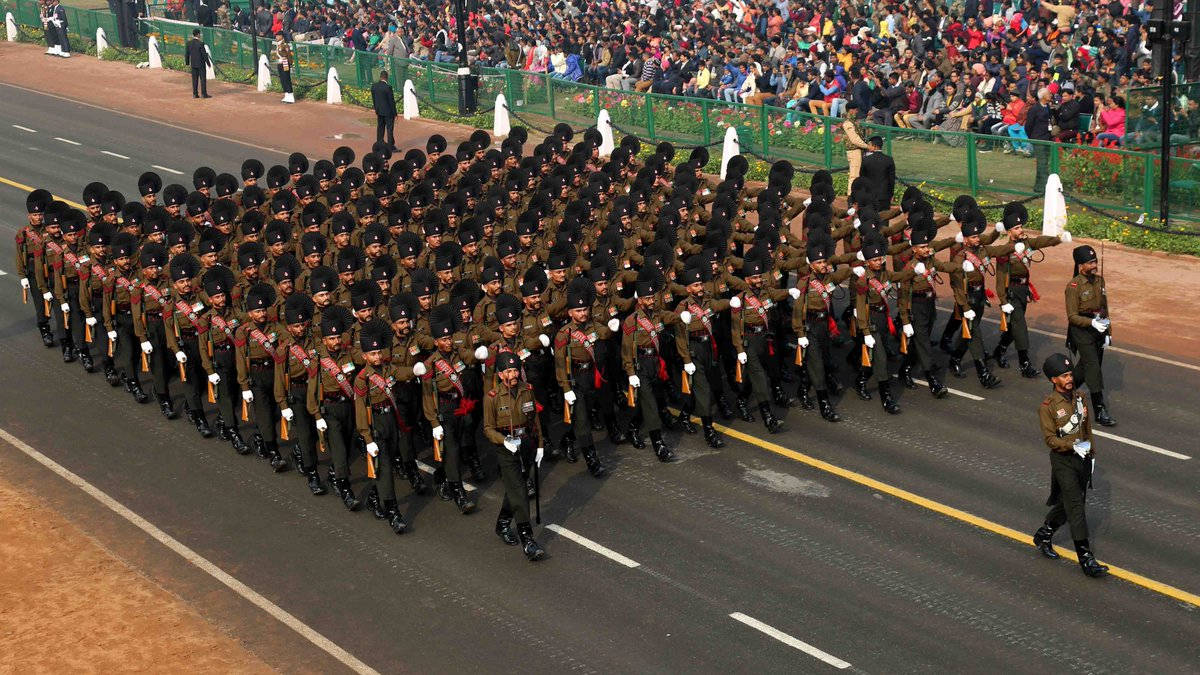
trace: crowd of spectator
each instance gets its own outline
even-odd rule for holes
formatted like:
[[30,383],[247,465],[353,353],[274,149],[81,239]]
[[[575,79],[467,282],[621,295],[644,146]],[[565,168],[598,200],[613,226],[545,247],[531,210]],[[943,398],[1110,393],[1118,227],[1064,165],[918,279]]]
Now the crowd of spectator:
[[[875,0],[854,2],[849,0],[466,0],[470,10],[467,26],[468,61],[484,66],[519,69],[611,88],[710,98],[841,117],[850,103],[871,122],[884,125],[1120,145],[1124,138],[1124,97],[1129,88],[1154,84],[1146,27],[1155,0],[1033,2],[1026,0]],[[223,2],[208,18],[216,24],[265,35],[283,32],[294,40],[317,41],[403,58],[453,62],[459,58],[453,2],[410,0],[360,0],[356,3],[304,4],[293,2],[261,3],[254,14]],[[1048,125],[1028,125],[1027,112],[1040,104],[1051,110]],[[1183,59],[1175,57],[1172,70],[1182,80]],[[1015,141],[1006,150],[1020,153],[1028,148]]]

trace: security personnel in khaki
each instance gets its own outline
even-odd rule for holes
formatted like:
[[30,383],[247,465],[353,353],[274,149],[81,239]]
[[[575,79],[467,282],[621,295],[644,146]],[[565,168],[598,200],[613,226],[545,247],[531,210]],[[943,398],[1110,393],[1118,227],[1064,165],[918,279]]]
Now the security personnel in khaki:
[[706,443],[713,448],[725,447],[723,439],[713,426],[713,415],[716,405],[714,390],[719,390],[721,374],[719,366],[714,325],[718,314],[729,309],[729,300],[710,298],[706,286],[707,261],[696,255],[696,263],[688,265],[682,273],[681,282],[689,294],[676,306],[675,311],[683,325],[675,331],[676,349],[683,363],[683,375],[687,380],[691,395],[684,404],[684,412],[690,415],[694,412],[699,414]]
[[1082,379],[1089,389],[1097,423],[1103,426],[1113,426],[1117,423],[1109,414],[1104,398],[1102,368],[1104,349],[1111,344],[1112,333],[1104,278],[1098,274],[1098,260],[1094,247],[1082,245],[1073,249],[1074,276],[1065,289],[1068,330],[1067,342],[1069,348],[1077,354],[1078,360],[1075,370],[1078,379]]
[[349,454],[355,430],[352,379],[355,365],[351,351],[344,343],[344,337],[353,318],[345,307],[333,305],[323,311],[320,329],[321,341],[316,353],[318,366],[316,375],[308,378],[306,396],[308,413],[314,417],[314,425],[332,459],[329,478],[331,485],[348,510],[357,511],[361,506],[350,485]]
[[1098,563],[1090,549],[1085,509],[1086,490],[1091,481],[1095,458],[1089,411],[1084,398],[1074,386],[1073,366],[1069,358],[1061,354],[1054,354],[1045,361],[1042,369],[1055,388],[1043,401],[1039,410],[1040,428],[1044,441],[1050,450],[1051,474],[1051,494],[1045,505],[1052,507],[1046,516],[1043,526],[1034,533],[1033,542],[1040,552],[1048,558],[1059,558],[1052,545],[1053,534],[1063,523],[1068,523],[1080,566],[1087,576],[1096,577],[1104,575],[1109,568]]
[[316,496],[325,494],[326,490],[318,475],[317,438],[313,417],[306,403],[308,381],[318,374],[319,365],[317,355],[319,340],[312,329],[313,303],[308,296],[297,293],[284,300],[281,318],[285,328],[280,337],[276,351],[282,357],[275,362],[273,388],[276,404],[280,410],[281,428],[288,427],[290,437],[296,442],[291,453],[297,470],[306,477],[309,490]]
[[425,373],[425,365],[418,361],[413,368],[399,366],[386,360],[391,344],[391,330],[383,320],[375,320],[363,327],[359,334],[359,347],[364,363],[354,379],[353,386],[355,401],[355,427],[365,442],[369,474],[373,474],[374,482],[366,497],[367,506],[377,519],[385,520],[395,534],[403,534],[408,527],[399,510],[393,478],[393,464],[400,434],[400,412],[393,391],[395,384],[408,381]]
[[[496,356],[495,367],[497,374],[496,386],[490,390],[484,398],[484,433],[486,438],[496,446],[496,455],[505,494],[497,519],[495,531],[505,544],[514,545],[520,541],[525,555],[531,561],[541,560],[545,555],[545,550],[533,539],[524,474],[528,469],[524,461],[526,447],[536,448],[532,455],[533,466],[539,466],[545,453],[538,434],[541,405],[536,402],[532,386],[522,379],[519,359],[514,352],[501,352]],[[515,518],[518,535],[513,535],[512,524]]]
[[238,330],[243,321],[243,316],[233,308],[230,298],[234,282],[233,272],[222,265],[215,265],[205,273],[202,281],[205,295],[208,299],[209,307],[202,317],[209,329],[200,336],[200,359],[207,377],[209,391],[215,399],[219,411],[214,423],[219,440],[228,441],[239,454],[246,454],[251,451],[240,433],[239,414],[241,407],[240,391],[237,380],[237,348]]
[[283,357],[279,344],[282,328],[270,319],[269,311],[275,302],[276,291],[269,284],[259,283],[248,287],[243,301],[245,310],[244,320],[235,333],[237,376],[243,406],[251,408],[257,431],[253,438],[253,445],[258,455],[266,459],[276,473],[286,470],[287,464],[279,451],[275,425],[279,415],[274,387],[276,363]]

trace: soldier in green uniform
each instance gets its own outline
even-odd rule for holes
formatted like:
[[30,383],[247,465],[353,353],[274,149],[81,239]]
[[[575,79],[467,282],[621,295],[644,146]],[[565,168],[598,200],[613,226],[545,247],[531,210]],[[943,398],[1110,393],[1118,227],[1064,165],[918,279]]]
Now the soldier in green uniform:
[[[747,399],[753,396],[768,432],[774,434],[782,429],[782,422],[772,413],[768,396],[770,389],[765,369],[770,359],[769,341],[773,340],[768,323],[768,315],[776,303],[790,296],[789,290],[765,288],[762,277],[767,271],[767,264],[762,255],[755,254],[757,246],[743,262],[742,271],[746,289],[729,300],[732,311],[731,332],[732,345],[738,362],[745,371],[743,375],[743,391],[739,396],[739,407],[745,407]],[[800,289],[792,289],[798,298]]]
[[1111,343],[1112,332],[1104,278],[1098,274],[1098,260],[1094,247],[1082,245],[1073,249],[1074,275],[1065,290],[1068,331],[1067,346],[1078,355],[1078,363],[1075,368],[1077,379],[1082,379],[1089,389],[1097,423],[1103,426],[1113,426],[1117,423],[1108,412],[1104,396],[1102,366],[1104,351]]
[[235,334],[236,358],[236,372],[240,396],[246,406],[253,409],[252,413],[257,429],[252,442],[259,456],[265,458],[276,473],[286,470],[288,465],[279,451],[275,425],[279,415],[275,390],[275,368],[284,355],[279,345],[282,331],[280,326],[269,318],[269,311],[275,302],[275,290],[267,283],[258,283],[249,287],[244,298],[244,321],[239,325]]
[[856,391],[861,399],[870,400],[870,394],[866,390],[866,385],[871,373],[875,377],[882,406],[888,414],[897,414],[901,411],[891,391],[891,379],[888,354],[891,341],[899,338],[892,316],[892,303],[899,291],[900,284],[911,279],[915,273],[911,270],[893,271],[886,269],[887,242],[881,238],[865,238],[860,252],[867,265],[854,268],[854,274],[858,277],[855,283],[855,312],[858,331],[866,352],[856,384]]
[[355,429],[351,375],[356,369],[351,353],[344,343],[344,335],[353,319],[348,309],[333,304],[324,311],[321,318],[321,343],[316,352],[318,372],[307,380],[306,404],[308,412],[314,419],[314,425],[332,459],[329,478],[332,486],[348,510],[357,511],[362,503],[356,498],[350,485],[349,454]]
[[594,300],[593,284],[587,278],[578,277],[569,284],[562,303],[569,321],[558,332],[554,341],[556,374],[567,408],[570,412],[570,442],[578,444],[590,473],[597,479],[607,474],[607,470],[601,462],[594,443],[591,414],[599,389],[606,376],[615,377],[617,373],[601,373],[599,369],[604,361],[603,354],[598,352],[598,343],[607,339],[620,329],[620,321],[614,317],[605,324],[594,321],[591,311]]
[[234,280],[233,272],[223,265],[215,265],[203,274],[202,283],[209,307],[201,318],[209,328],[200,335],[200,360],[207,375],[208,389],[216,400],[218,411],[214,424],[217,437],[223,441],[228,441],[238,454],[248,454],[250,450],[240,433],[239,416],[241,405],[237,380],[236,348],[237,332],[243,321],[243,316],[232,306],[231,297]]
[[[535,448],[532,455],[533,466],[540,466],[544,453],[538,432],[541,406],[536,402],[532,386],[521,378],[520,361],[515,353],[508,351],[497,354],[495,365],[497,380],[484,399],[484,434],[496,447],[496,455],[505,494],[497,519],[495,531],[505,544],[514,545],[520,542],[524,553],[531,562],[545,558],[545,551],[534,539],[530,519],[525,481],[527,447]],[[513,535],[512,524],[516,520],[517,536]]]
[[20,279],[23,295],[33,308],[36,324],[44,346],[50,349],[56,345],[50,326],[50,317],[46,303],[50,298],[43,299],[43,293],[49,293],[44,276],[45,234],[44,230],[45,212],[53,201],[52,194],[43,189],[37,189],[30,192],[26,199],[28,223],[17,232],[15,239],[16,261],[16,272]]
[[1060,556],[1054,551],[1052,540],[1055,530],[1068,522],[1081,569],[1091,578],[1107,574],[1108,568],[1098,562],[1090,549],[1088,528],[1085,510],[1086,490],[1090,483],[1094,468],[1095,454],[1089,411],[1082,394],[1074,387],[1073,365],[1066,355],[1054,354],[1044,362],[1043,371],[1053,384],[1053,390],[1043,401],[1039,410],[1040,429],[1045,443],[1050,450],[1051,474],[1051,493],[1046,505],[1051,507],[1042,526],[1034,534],[1033,543],[1044,556],[1054,559]]
[[204,316],[207,308],[201,297],[195,279],[200,273],[200,261],[188,254],[181,254],[172,259],[170,265],[171,293],[164,310],[164,329],[168,351],[174,354],[185,390],[184,412],[193,423],[198,433],[204,438],[209,438],[214,434],[208,424],[203,407],[202,398],[207,374],[201,356],[201,340],[209,330],[209,325]]
[[[429,326],[436,348],[426,360],[423,391],[423,413],[431,426],[435,447],[435,459],[441,459],[443,480],[439,485],[439,497],[446,501],[453,500],[463,514],[472,512],[476,505],[474,493],[465,491],[462,484],[462,448],[474,439],[466,439],[469,420],[477,402],[469,396],[467,370],[477,362],[476,353],[467,344],[455,346],[454,308],[448,305],[439,305],[430,313]],[[486,358],[486,348],[480,347],[483,352]]]
[[111,246],[111,266],[104,284],[102,297],[103,321],[109,342],[112,346],[114,375],[139,404],[148,402],[148,397],[142,389],[138,379],[137,360],[138,350],[134,323],[132,298],[135,293],[137,281],[133,274],[133,262],[138,247],[136,238],[127,232],[114,236]]
[[317,352],[319,341],[312,328],[313,304],[308,296],[296,292],[284,302],[281,317],[286,329],[279,339],[277,351],[282,357],[274,363],[274,391],[276,403],[280,410],[281,424],[288,426],[290,435],[295,442],[292,455],[299,472],[306,477],[309,490],[316,496],[325,494],[326,490],[318,475],[317,437],[313,416],[307,408],[307,382],[318,375],[319,367]]
[[640,423],[635,419],[630,422],[630,437],[635,448],[644,448],[645,444],[640,434],[640,427],[644,425],[649,435],[655,456],[662,462],[671,462],[675,455],[665,444],[655,389],[665,386],[666,368],[661,352],[665,327],[679,319],[674,313],[657,307],[659,291],[663,282],[657,272],[645,270],[635,285],[636,309],[625,318],[620,335],[621,361],[631,392],[630,407],[636,407],[641,417]]
[[797,337],[797,344],[804,371],[801,375],[799,398],[803,402],[808,399],[807,391],[810,384],[815,388],[817,403],[822,418],[829,422],[841,421],[830,398],[830,390],[839,387],[836,363],[832,357],[832,338],[840,335],[832,306],[834,290],[851,276],[852,268],[847,267],[834,271],[830,262],[835,250],[835,243],[825,235],[814,230],[807,244],[808,273],[801,276],[796,285],[801,294],[793,306],[792,328]]

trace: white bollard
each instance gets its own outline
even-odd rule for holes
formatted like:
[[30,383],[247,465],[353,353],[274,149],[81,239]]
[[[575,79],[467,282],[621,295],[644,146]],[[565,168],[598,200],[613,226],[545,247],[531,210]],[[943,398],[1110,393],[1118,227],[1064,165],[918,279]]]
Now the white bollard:
[[724,140],[722,158],[720,170],[720,176],[723,181],[726,176],[726,170],[729,160],[740,153],[740,144],[736,127],[731,126],[727,128]]
[[208,63],[206,66],[206,80],[212,80],[216,79],[214,63],[211,56],[211,51],[208,45],[206,43],[205,50],[208,57]]
[[154,36],[150,36],[148,42],[149,68],[156,68],[161,69],[163,66],[157,38]]
[[506,100],[503,94],[498,94],[495,101],[493,131],[493,137],[497,138],[506,137],[511,133],[511,125]]
[[602,109],[599,113],[597,119],[597,128],[601,136],[602,140],[598,150],[599,156],[604,157],[610,156],[615,148],[613,129],[609,113],[606,109]]
[[1062,190],[1061,180],[1058,174],[1050,174],[1046,181],[1043,214],[1042,236],[1057,236],[1064,230],[1067,222],[1067,217],[1065,200]]
[[6,12],[5,19],[7,41],[14,42],[17,40],[18,34],[17,27],[14,16],[11,12]]
[[102,27],[97,27],[96,34],[96,54],[98,59],[103,60],[103,53],[108,47],[105,31]]
[[415,93],[415,86],[411,80],[405,80],[403,87],[403,115],[404,119],[409,120],[419,118],[418,102]]
[[264,92],[270,88],[271,82],[271,72],[268,58],[266,54],[261,54],[259,60],[257,78],[257,91]]
[[327,96],[326,100],[327,104],[342,104],[342,93],[338,73],[335,67],[330,67],[327,76]]

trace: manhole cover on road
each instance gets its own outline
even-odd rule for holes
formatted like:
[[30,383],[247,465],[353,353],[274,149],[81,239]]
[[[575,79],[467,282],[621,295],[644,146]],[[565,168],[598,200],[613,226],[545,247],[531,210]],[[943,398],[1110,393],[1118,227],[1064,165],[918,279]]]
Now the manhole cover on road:
[[781,472],[765,469],[753,469],[745,468],[744,479],[750,483],[778,493],[807,497],[818,497],[825,498],[830,496],[831,490],[827,487],[815,481],[803,479]]
[[354,140],[363,138],[362,134],[351,132],[344,133],[337,133],[324,137],[328,140]]

